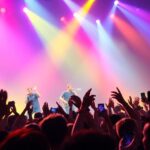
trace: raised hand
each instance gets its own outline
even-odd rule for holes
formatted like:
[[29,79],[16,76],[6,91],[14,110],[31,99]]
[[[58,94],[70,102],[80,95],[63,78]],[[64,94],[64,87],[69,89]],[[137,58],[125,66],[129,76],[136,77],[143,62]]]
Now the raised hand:
[[116,91],[112,91],[111,94],[112,92],[111,97],[115,99],[120,103],[121,103],[121,104],[125,102],[124,98],[123,97],[121,92],[117,86],[116,90],[117,88],[117,93]]
[[133,108],[133,101],[131,96],[129,96],[128,104],[129,103]]
[[6,104],[7,98],[8,96],[7,91],[6,91],[2,89],[1,88],[0,95],[0,101]]
[[13,113],[17,115],[18,115],[17,110],[15,105],[15,101],[14,103],[10,108],[10,109],[12,112]]
[[58,107],[58,112],[64,115],[67,115],[62,106],[57,102],[56,103]]
[[50,111],[49,112],[49,107],[47,102],[46,101],[43,105],[42,109],[43,111],[44,116],[45,116],[49,115]]
[[70,99],[69,98],[68,104],[71,109],[73,105],[73,101]]
[[95,99],[95,96],[97,95],[90,95],[92,89],[89,89],[85,94],[83,98],[82,106],[82,110],[83,108],[86,109],[92,104],[92,103]]
[[112,98],[116,99],[121,105],[122,103],[122,105],[125,109],[129,116],[133,119],[140,121],[139,117],[140,119],[139,114],[135,113],[135,112],[129,105],[125,100],[122,95],[122,94],[119,89],[120,88],[115,88],[117,89],[117,93],[116,91],[112,91],[112,95],[111,93]]
[[106,106],[109,108],[114,108],[114,100],[113,102],[112,98],[109,98],[108,104]]
[[7,105],[7,111],[5,115],[8,116],[12,113],[17,114],[16,108],[15,105],[15,101],[9,101]]
[[95,101],[92,101],[91,106],[94,111],[97,111],[97,107],[96,106]]
[[78,108],[80,108],[81,104],[81,100],[80,97],[76,96],[77,95],[72,95],[70,99],[74,105]]
[[6,103],[7,99],[7,91],[6,91],[2,89],[0,91],[0,120],[7,112],[7,107]]

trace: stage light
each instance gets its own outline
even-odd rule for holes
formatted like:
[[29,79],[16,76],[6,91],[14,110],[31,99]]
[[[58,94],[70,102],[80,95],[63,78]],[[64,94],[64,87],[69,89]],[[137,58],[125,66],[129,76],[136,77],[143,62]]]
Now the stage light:
[[97,24],[100,24],[100,20],[98,18],[96,21]]
[[110,17],[112,20],[115,16],[115,14],[111,14]]
[[118,2],[120,1],[116,0],[114,1],[114,5],[118,6],[117,5],[120,3]]
[[28,8],[26,7],[24,7],[23,10],[23,12],[27,13],[28,12]]
[[0,8],[0,13],[5,13],[6,12],[6,8],[2,8],[4,7]]
[[75,17],[77,17],[79,15],[76,11],[73,15]]
[[81,23],[84,19],[83,16],[82,16],[78,13],[75,12],[73,15],[76,19],[77,21]]
[[81,15],[78,13],[76,12],[72,15],[76,18],[81,18]]
[[60,19],[61,22],[64,22],[66,19],[63,15]]

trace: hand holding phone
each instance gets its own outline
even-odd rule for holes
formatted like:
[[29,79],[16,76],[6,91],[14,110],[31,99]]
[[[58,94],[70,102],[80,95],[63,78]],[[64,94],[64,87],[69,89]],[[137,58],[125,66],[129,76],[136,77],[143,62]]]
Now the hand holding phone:
[[98,103],[98,111],[100,112],[104,112],[105,111],[105,107],[104,103],[100,103],[99,105]]
[[51,107],[50,110],[51,113],[57,113],[58,112],[58,108]]

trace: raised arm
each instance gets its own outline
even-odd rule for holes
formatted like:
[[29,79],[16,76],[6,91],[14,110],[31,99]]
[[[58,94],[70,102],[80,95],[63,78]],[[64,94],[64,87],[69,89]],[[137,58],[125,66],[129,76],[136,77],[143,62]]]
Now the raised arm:
[[120,104],[122,104],[126,111],[129,115],[130,117],[136,120],[139,120],[140,116],[134,112],[134,111],[128,104],[123,97],[121,92],[118,87],[117,89],[116,87],[117,91],[112,91],[112,95],[111,93],[112,98],[116,99]]
[[86,93],[83,98],[83,102],[82,103],[78,114],[74,123],[72,131],[72,135],[75,132],[85,128],[86,125],[86,128],[91,128],[96,129],[97,127],[94,120],[93,116],[90,114],[89,110],[89,106],[91,106],[91,104],[95,99],[95,95],[92,95],[90,94],[92,89],[89,89]]

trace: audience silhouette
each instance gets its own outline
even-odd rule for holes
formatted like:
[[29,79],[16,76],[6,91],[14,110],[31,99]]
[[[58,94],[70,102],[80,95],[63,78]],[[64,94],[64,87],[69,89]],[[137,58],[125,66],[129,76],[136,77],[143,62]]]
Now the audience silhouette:
[[[142,98],[137,97],[136,96],[134,100],[130,95],[129,99],[125,100],[122,93],[119,88],[115,88],[117,89],[111,92],[110,97],[108,101],[104,106],[103,111],[97,107],[95,102],[96,98],[96,95],[92,94],[92,89],[87,90],[82,98],[76,95],[69,96],[68,105],[68,112],[65,111],[61,105],[57,101],[56,103],[58,107],[56,112],[50,111],[51,105],[50,107],[46,101],[42,107],[42,111],[35,113],[32,106],[32,102],[28,101],[25,107],[20,114],[17,111],[15,101],[7,101],[8,97],[8,92],[2,88],[0,91],[0,150],[69,150],[78,150],[82,149],[91,150],[91,149],[96,150],[150,150],[150,104],[149,97],[145,97],[145,99],[143,102]],[[76,106],[76,109],[72,108]],[[26,113],[28,116],[27,118]]]

